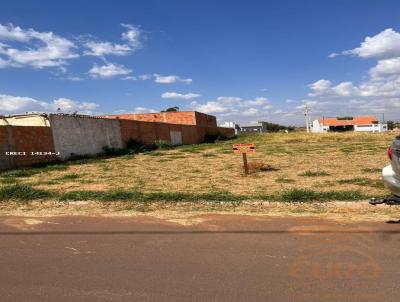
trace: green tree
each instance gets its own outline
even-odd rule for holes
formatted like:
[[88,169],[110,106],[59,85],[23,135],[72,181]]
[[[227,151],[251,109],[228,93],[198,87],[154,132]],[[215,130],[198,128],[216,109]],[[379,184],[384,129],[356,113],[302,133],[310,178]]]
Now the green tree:
[[179,111],[179,107],[177,106],[173,106],[175,107],[170,107],[165,110],[160,111],[162,112],[177,112]]
[[388,130],[392,130],[396,127],[396,123],[393,121],[387,121],[388,129]]

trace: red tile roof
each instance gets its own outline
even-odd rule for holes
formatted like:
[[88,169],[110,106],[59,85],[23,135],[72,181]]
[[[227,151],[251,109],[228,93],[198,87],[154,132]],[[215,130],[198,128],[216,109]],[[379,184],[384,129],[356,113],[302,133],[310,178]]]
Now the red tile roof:
[[330,117],[324,118],[320,118],[319,121],[321,125],[330,126],[337,126],[358,125],[368,125],[380,122],[373,116],[357,116],[350,120],[342,120],[335,118],[328,118]]

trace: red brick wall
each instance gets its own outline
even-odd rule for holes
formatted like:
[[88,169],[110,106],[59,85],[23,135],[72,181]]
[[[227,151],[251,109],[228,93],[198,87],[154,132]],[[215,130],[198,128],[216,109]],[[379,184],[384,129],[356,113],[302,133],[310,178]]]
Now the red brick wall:
[[[165,119],[162,113],[151,113],[147,114],[132,114],[130,119],[134,120],[152,122],[165,122]],[[121,118],[125,118],[124,114]]]
[[[31,152],[55,152],[52,134],[50,127],[26,126],[0,126],[0,143],[2,155],[0,159],[2,162],[0,165],[0,169],[4,169],[29,166],[36,164],[51,162],[57,160],[57,157],[53,155],[31,155]],[[25,155],[6,156],[4,152],[25,152]]]
[[157,128],[156,130],[157,123],[149,122],[138,122],[140,134],[141,141],[142,141],[146,144],[150,144],[157,140],[158,140],[157,133]]
[[133,114],[107,115],[102,117],[108,118],[121,119],[134,120],[152,122],[162,122],[174,124],[195,125],[217,127],[216,117],[211,115],[206,114],[192,111],[194,112],[171,112],[155,113]]
[[216,127],[217,125],[216,117],[211,115],[203,114],[205,113],[195,112],[196,123],[194,124],[201,126],[203,126]]
[[[12,128],[16,151],[26,151],[28,155],[31,152],[55,152],[52,134],[50,127],[21,126],[13,126]],[[18,156],[15,161],[16,166],[20,167],[25,166],[29,166],[34,164],[50,162],[57,160],[57,156],[31,155],[25,156]]]
[[156,132],[157,140],[169,141],[171,140],[170,135],[170,128],[169,124],[163,123],[156,123]]
[[122,120],[122,119],[118,122],[120,122],[121,134],[121,138],[124,143],[131,139],[137,140],[141,140],[139,127],[138,122],[129,120]]
[[187,125],[183,125],[181,126],[182,132],[182,138],[183,144],[196,144],[201,143],[201,141],[198,135],[197,128],[199,127],[195,126]]
[[0,126],[0,170],[10,169],[11,168],[15,166],[13,157],[8,156],[7,157],[6,152],[12,151],[9,149],[13,148],[12,146],[14,141],[10,142],[9,139],[9,134],[6,133],[11,130],[11,126]]
[[196,125],[195,113],[193,112],[167,112],[169,113],[164,113],[165,115],[165,122],[173,124]]
[[121,131],[121,137],[124,142],[128,141],[130,139],[134,139],[142,141],[146,143],[151,143],[158,140],[170,141],[170,131],[178,131],[182,132],[182,138],[183,144],[195,144],[203,142],[206,134],[212,134],[214,135],[223,134],[228,137],[235,135],[234,130],[231,128],[203,126],[188,125],[174,124],[162,123],[146,122],[130,120],[126,120],[120,119]]
[[231,137],[235,135],[235,130],[233,128],[219,127],[218,126],[218,130],[219,132],[227,137]]

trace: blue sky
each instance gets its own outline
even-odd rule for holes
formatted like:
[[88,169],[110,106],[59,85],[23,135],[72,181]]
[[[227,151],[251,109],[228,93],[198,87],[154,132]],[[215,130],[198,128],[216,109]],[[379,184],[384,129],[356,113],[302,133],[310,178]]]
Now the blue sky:
[[301,124],[303,120],[302,111],[306,102],[311,108],[313,117],[346,115],[371,114],[397,120],[400,112],[400,53],[400,21],[399,17],[400,1],[176,1],[3,1],[0,13],[0,114],[10,114],[31,111],[48,111],[79,112],[91,114],[158,111],[177,104],[182,110],[197,110],[216,115],[219,121],[234,121],[244,124],[265,120],[288,124]]

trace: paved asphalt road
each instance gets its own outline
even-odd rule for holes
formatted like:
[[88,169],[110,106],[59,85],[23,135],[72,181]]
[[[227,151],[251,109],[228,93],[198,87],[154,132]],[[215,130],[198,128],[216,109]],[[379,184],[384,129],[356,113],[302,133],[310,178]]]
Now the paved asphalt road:
[[0,217],[0,301],[198,301],[369,301],[398,301],[400,285],[400,224],[376,223],[346,224],[306,218],[271,218],[211,215],[206,217],[206,221],[196,225],[186,226],[150,217],[99,218],[81,217],[40,218]]

